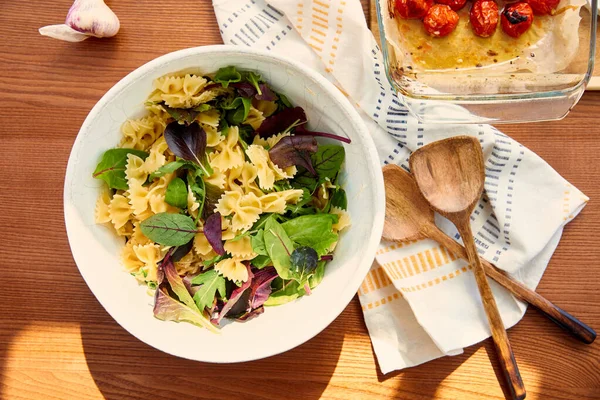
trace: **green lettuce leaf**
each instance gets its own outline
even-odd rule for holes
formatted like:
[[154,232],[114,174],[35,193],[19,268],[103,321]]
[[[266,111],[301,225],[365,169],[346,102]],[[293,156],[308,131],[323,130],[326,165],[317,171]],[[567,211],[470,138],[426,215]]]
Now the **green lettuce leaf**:
[[269,219],[266,224],[264,230],[264,236],[265,248],[275,267],[279,276],[284,279],[288,279],[291,278],[290,267],[290,256],[294,249],[293,243],[288,236],[286,232],[281,225],[274,219]]
[[185,321],[205,328],[217,334],[219,331],[210,321],[209,319],[197,310],[195,304],[193,308],[189,307],[170,297],[165,288],[159,288],[156,292],[153,312],[155,317],[161,320],[178,322]]
[[221,83],[223,87],[227,88],[230,83],[240,82],[242,77],[241,75],[234,66],[224,67],[219,69],[215,75],[213,82]]
[[190,281],[194,285],[202,285],[194,295],[193,300],[194,298],[195,303],[200,310],[212,307],[217,291],[222,298],[226,298],[226,291],[225,280],[216,270],[212,269],[195,277]]
[[332,227],[333,223],[337,222],[337,216],[333,214],[315,214],[311,215],[305,215],[286,221],[281,225],[291,240],[295,243],[301,246],[308,246],[316,250],[319,256],[326,255],[332,244],[338,240],[338,235],[334,233]]

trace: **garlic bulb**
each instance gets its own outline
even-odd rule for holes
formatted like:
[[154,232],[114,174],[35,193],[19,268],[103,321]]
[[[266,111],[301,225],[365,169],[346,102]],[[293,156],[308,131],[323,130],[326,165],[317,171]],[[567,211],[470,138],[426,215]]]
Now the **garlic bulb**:
[[91,36],[102,38],[115,36],[118,32],[120,27],[120,23],[118,18],[110,8],[105,4],[103,0],[75,0],[68,13],[64,24],[52,25],[46,26],[39,29],[40,34],[61,40],[72,42],[79,42],[84,40]]

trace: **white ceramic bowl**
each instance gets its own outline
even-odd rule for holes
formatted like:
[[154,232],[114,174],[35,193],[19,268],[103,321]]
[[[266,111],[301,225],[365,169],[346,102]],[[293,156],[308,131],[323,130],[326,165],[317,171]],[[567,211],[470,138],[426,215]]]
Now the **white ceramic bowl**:
[[[108,312],[122,327],[144,342],[167,353],[194,360],[210,362],[239,362],[263,358],[292,349],[317,335],[341,313],[355,294],[370,268],[383,227],[385,204],[383,181],[375,146],[363,122],[348,100],[326,79],[296,62],[261,51],[228,46],[209,46],[182,50],[159,57],[130,73],[105,94],[88,115],[76,139],[70,156],[65,179],[64,204],[67,233],[74,258],[83,277],[93,293]],[[152,89],[152,81],[162,75],[188,69],[209,73],[228,65],[257,72],[277,90],[287,95],[293,103],[305,108],[311,129],[347,135],[353,142],[345,146],[346,158],[342,179],[348,198],[348,207],[353,226],[343,234],[335,251],[334,260],[328,265],[324,279],[311,295],[281,306],[267,308],[264,314],[248,322],[227,324],[218,335],[187,323],[164,322],[154,318],[152,311],[153,299],[120,265],[119,254],[124,242],[106,227],[94,224],[94,207],[102,183],[92,177],[92,172],[104,151],[117,145],[120,139],[120,126],[126,119],[142,115],[144,101]]]

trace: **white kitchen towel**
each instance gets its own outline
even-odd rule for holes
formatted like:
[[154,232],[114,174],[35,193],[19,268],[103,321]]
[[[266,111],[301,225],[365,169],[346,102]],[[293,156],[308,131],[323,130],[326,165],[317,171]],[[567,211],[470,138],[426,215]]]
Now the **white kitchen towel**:
[[[213,4],[224,43],[265,49],[292,58],[319,72],[335,84],[356,106],[368,127],[377,146],[382,165],[392,163],[408,168],[407,159],[411,151],[425,144],[453,135],[466,134],[479,138],[484,151],[486,173],[485,192],[472,217],[473,230],[480,254],[532,288],[536,287],[559,241],[564,225],[577,215],[588,199],[534,153],[492,127],[484,125],[424,125],[413,118],[398,99],[385,77],[380,50],[366,23],[359,0],[214,0]],[[460,354],[464,348],[490,337],[490,332],[470,266],[430,239],[403,244],[381,243],[375,262],[358,293],[367,326],[382,373],[417,365],[445,355]],[[492,286],[505,326],[514,326],[522,317],[527,307],[492,281]],[[456,229],[441,217],[436,221],[444,231],[459,240]]]

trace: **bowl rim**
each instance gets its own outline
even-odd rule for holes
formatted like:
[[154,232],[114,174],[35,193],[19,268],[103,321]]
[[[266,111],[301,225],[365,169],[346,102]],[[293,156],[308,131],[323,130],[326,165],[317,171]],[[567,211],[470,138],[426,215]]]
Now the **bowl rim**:
[[[228,45],[211,45],[187,48],[162,55],[140,66],[121,79],[103,95],[91,110],[83,122],[71,149],[65,175],[63,190],[63,209],[68,242],[76,265],[87,286],[108,314],[124,329],[139,340],[156,349],[175,356],[202,362],[223,363],[243,362],[267,358],[295,348],[316,336],[328,326],[343,312],[354,296],[371,268],[383,229],[385,205],[384,184],[375,144],[361,116],[339,89],[322,75],[293,59],[262,50]],[[88,130],[109,101],[133,82],[155,68],[158,68],[178,59],[212,53],[227,55],[233,52],[242,55],[256,56],[275,61],[297,71],[316,83],[343,108],[356,124],[356,132],[361,142],[365,146],[364,151],[374,171],[373,180],[370,184],[377,202],[373,204],[374,214],[370,236],[366,242],[358,262],[358,270],[343,290],[336,307],[330,307],[326,310],[321,310],[322,315],[313,329],[306,330],[291,344],[275,346],[259,356],[240,356],[228,354],[227,357],[202,359],[166,348],[163,341],[152,342],[136,334],[135,324],[129,324],[127,319],[118,318],[112,313],[108,302],[103,302],[93,289],[94,284],[81,266],[86,262],[84,250],[74,245],[74,219],[70,215],[75,213],[68,207],[70,204],[72,181],[75,175],[75,154],[83,142],[83,132]]]

